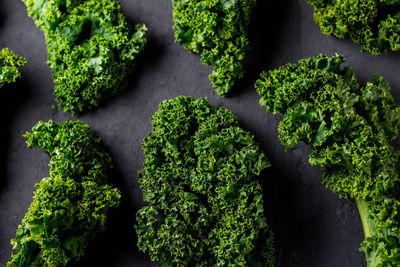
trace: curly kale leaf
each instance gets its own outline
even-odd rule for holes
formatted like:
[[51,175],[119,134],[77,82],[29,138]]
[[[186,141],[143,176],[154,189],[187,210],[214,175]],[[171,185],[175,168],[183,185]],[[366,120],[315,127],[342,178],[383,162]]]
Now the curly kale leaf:
[[265,220],[261,187],[255,177],[269,165],[266,157],[255,142],[253,136],[239,127],[236,117],[227,109],[210,106],[205,98],[178,97],[161,103],[159,109],[152,118],[153,131],[145,138],[143,146],[146,158],[143,169],[139,173],[139,180],[145,201],[150,204],[138,211],[136,228],[139,249],[144,252],[148,250],[152,260],[175,266],[274,266],[274,256],[273,235]]
[[19,68],[24,66],[26,64],[26,60],[20,56],[19,56],[15,54],[7,48],[5,48],[0,51],[0,88],[3,86],[7,83],[11,83],[16,81],[17,79],[21,77],[21,75],[19,71]]
[[147,29],[145,25],[137,25],[133,31],[121,13],[119,4],[114,0],[105,0],[101,1],[93,0],[23,0],[28,8],[28,14],[35,19],[36,24],[44,31],[48,48],[48,63],[51,68],[55,86],[55,95],[60,107],[66,112],[70,112],[74,115],[95,108],[108,99],[121,93],[126,83],[127,76],[132,73],[137,58],[143,51],[147,40],[146,35]]
[[354,71],[349,67],[343,68],[339,66],[345,61],[342,56],[327,57],[322,54],[312,58],[299,61],[298,65],[289,64],[280,68],[261,75],[261,79],[256,82],[256,88],[261,97],[260,104],[267,107],[269,112],[283,114],[283,119],[279,126],[280,139],[285,148],[290,148],[302,141],[310,146],[310,164],[321,166],[323,171],[323,184],[341,196],[355,198],[364,227],[365,239],[361,248],[367,255],[368,266],[400,266],[400,187],[398,154],[389,143],[397,137],[400,120],[400,107],[395,104],[388,84],[379,74],[364,87],[360,86],[355,77]]
[[28,132],[23,136],[27,138],[28,148],[38,147],[50,155],[50,176],[43,179],[36,185],[37,189],[34,194],[33,201],[12,242],[14,249],[19,249],[18,253],[13,256],[7,266],[66,266],[68,262],[77,260],[82,257],[88,241],[96,236],[100,232],[104,231],[109,210],[118,206],[120,201],[120,191],[106,182],[112,168],[112,162],[110,157],[101,146],[99,137],[91,130],[89,126],[79,121],[67,121],[63,123],[50,122],[39,122],[33,127],[32,132]]
[[255,0],[172,0],[174,9],[173,14],[175,36],[177,44],[184,45],[189,52],[201,53],[202,59],[202,63],[208,65],[214,65],[213,73],[209,77],[218,94],[224,96],[228,93],[233,86],[236,80],[242,78],[244,73],[242,62],[246,53],[249,49],[249,42],[247,36],[247,30],[250,20],[250,15],[257,1]]
[[315,7],[314,17],[316,22],[321,28],[323,33],[328,35],[333,34],[340,38],[349,38],[361,46],[361,50],[373,54],[379,54],[391,50],[396,51],[400,49],[400,1],[396,0],[362,0],[306,0]]

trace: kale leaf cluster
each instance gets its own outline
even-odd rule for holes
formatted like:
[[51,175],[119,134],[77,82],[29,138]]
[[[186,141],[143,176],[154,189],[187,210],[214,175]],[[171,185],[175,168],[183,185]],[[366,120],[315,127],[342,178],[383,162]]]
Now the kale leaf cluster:
[[7,83],[11,83],[17,81],[15,80],[21,77],[20,71],[19,73],[19,68],[24,66],[26,64],[26,60],[22,57],[15,54],[7,48],[5,48],[0,51],[0,88],[4,86]]
[[316,22],[321,28],[322,32],[327,35],[332,34],[340,38],[349,38],[361,46],[361,51],[373,54],[379,54],[391,50],[396,51],[400,49],[400,0],[306,0],[315,7],[314,17]]
[[273,234],[267,224],[264,212],[261,187],[255,176],[269,165],[266,157],[254,140],[253,135],[240,128],[236,117],[227,109],[210,106],[205,98],[178,97],[161,103],[159,109],[151,119],[153,130],[145,139],[143,146],[146,157],[143,170],[139,172],[139,182],[143,192],[143,198],[149,204],[138,211],[136,228],[139,249],[144,252],[148,249],[151,259],[169,266],[274,266]]
[[389,143],[398,136],[398,127],[400,123],[400,107],[395,104],[388,84],[379,74],[364,87],[359,84],[351,67],[341,67],[345,57],[337,55],[333,57],[319,55],[312,58],[299,61],[298,65],[289,64],[278,69],[263,73],[256,83],[257,90],[261,97],[260,104],[266,107],[269,112],[283,114],[283,119],[279,126],[279,137],[285,148],[291,148],[300,142],[308,144],[311,151],[309,160],[311,164],[322,166],[324,185],[342,197],[351,197],[355,199],[360,212],[366,238],[359,249],[366,254],[368,266],[400,266],[400,182],[399,175],[400,167],[399,154]]
[[7,266],[47,266],[60,267],[65,266],[71,261],[77,260],[83,256],[88,240],[92,239],[98,233],[104,231],[109,210],[118,206],[120,201],[120,191],[107,183],[108,178],[113,165],[110,157],[100,145],[100,138],[91,130],[89,126],[79,121],[67,121],[63,123],[50,122],[39,122],[33,127],[32,132],[28,132],[24,135],[27,139],[28,148],[39,147],[50,155],[50,176],[43,179],[36,185],[37,189],[34,194],[33,201],[12,242],[14,249],[19,249],[18,253],[13,255]]
[[42,29],[46,38],[48,53],[48,64],[52,69],[52,73],[55,85],[55,95],[61,109],[74,115],[96,107],[108,99],[120,93],[126,84],[127,76],[131,74],[137,57],[142,52],[147,41],[146,35],[147,29],[145,25],[137,25],[133,31],[120,11],[120,5],[114,0],[23,0],[28,9],[28,14],[35,19],[36,25]]
[[224,96],[228,93],[233,86],[236,80],[242,78],[244,74],[242,63],[246,53],[249,49],[249,42],[247,36],[247,31],[250,20],[251,13],[257,1],[255,0],[172,0],[174,10],[173,17],[176,42],[181,45],[185,45],[186,49],[190,52],[201,53],[202,63],[206,65],[214,65],[212,74],[209,77],[218,94]]

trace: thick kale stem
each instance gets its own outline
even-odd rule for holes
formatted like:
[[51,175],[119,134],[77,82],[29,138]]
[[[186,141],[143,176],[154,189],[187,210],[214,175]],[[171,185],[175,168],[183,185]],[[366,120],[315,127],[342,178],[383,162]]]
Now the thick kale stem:
[[355,201],[358,208],[359,212],[363,227],[365,238],[371,237],[372,235],[373,229],[372,229],[368,219],[368,210],[365,201],[361,199],[356,199]]
[[[376,234],[375,232],[374,223],[368,218],[369,216],[369,210],[367,204],[364,200],[360,199],[356,199],[355,201],[357,205],[362,223],[365,237],[364,240],[368,240],[366,239],[371,238]],[[360,250],[366,255],[367,267],[371,267],[382,266],[379,264],[380,260],[380,254],[378,251],[377,247],[373,246],[368,249],[365,249],[369,246],[365,247],[362,243]]]

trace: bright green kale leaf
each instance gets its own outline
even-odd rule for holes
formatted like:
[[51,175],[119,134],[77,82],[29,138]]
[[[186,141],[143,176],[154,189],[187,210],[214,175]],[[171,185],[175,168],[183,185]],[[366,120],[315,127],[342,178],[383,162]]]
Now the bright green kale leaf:
[[400,120],[400,107],[395,104],[388,85],[382,77],[378,75],[364,87],[360,86],[351,67],[341,68],[341,64],[346,60],[341,56],[329,57],[319,55],[312,58],[299,61],[298,65],[289,64],[278,69],[262,74],[256,85],[257,90],[261,97],[260,104],[267,107],[268,112],[283,114],[283,119],[279,126],[279,136],[282,143],[286,148],[291,148],[300,142],[308,144],[311,151],[310,164],[322,166],[324,185],[342,197],[350,197],[355,198],[364,227],[365,239],[360,250],[366,254],[369,267],[382,266],[400,266],[400,204],[399,153],[391,147],[390,142],[397,137]]
[[19,68],[24,66],[26,64],[26,60],[20,56],[19,56],[15,54],[7,48],[0,50],[0,88],[6,84],[7,83],[11,83],[17,81],[15,80],[21,77],[20,71],[19,73]]
[[89,126],[79,121],[67,121],[63,123],[50,122],[38,122],[31,133],[27,132],[24,136],[28,139],[27,143],[29,148],[38,147],[50,155],[50,176],[44,179],[36,185],[37,189],[34,194],[33,201],[12,242],[14,249],[19,249],[18,253],[13,256],[7,266],[48,266],[57,267],[66,266],[68,262],[77,260],[82,257],[88,241],[96,236],[100,232],[104,231],[109,210],[118,206],[120,199],[120,193],[118,189],[112,187],[107,181],[112,167],[112,162],[110,157],[101,146],[99,137],[91,130]]
[[145,25],[136,25],[134,32],[121,13],[119,4],[114,0],[23,0],[28,8],[28,14],[35,19],[36,24],[44,31],[48,48],[48,63],[52,70],[55,86],[55,95],[60,107],[65,111],[74,114],[78,114],[96,107],[113,96],[120,94],[126,84],[127,76],[131,74],[137,57],[141,54],[147,41],[146,36],[147,29]]
[[143,146],[146,158],[143,170],[139,172],[139,180],[145,200],[150,204],[138,211],[136,228],[139,249],[144,252],[148,249],[151,259],[169,266],[274,266],[274,256],[273,235],[266,222],[264,213],[261,186],[255,177],[269,165],[264,154],[254,140],[252,135],[239,127],[236,117],[227,109],[210,106],[205,98],[178,97],[161,103],[159,109],[152,118],[153,131],[145,139]]
[[179,45],[184,45],[188,51],[196,53],[201,53],[202,59],[202,63],[208,65],[214,65],[213,73],[209,77],[218,94],[224,97],[233,86],[236,80],[242,78],[244,74],[242,63],[244,57],[249,48],[249,42],[247,36],[247,30],[250,20],[250,15],[256,3],[256,0],[172,0],[174,9],[173,14],[174,26],[176,41]]
[[391,50],[396,51],[400,49],[400,0],[318,0],[306,0],[315,7],[314,17],[316,22],[321,28],[322,32],[327,35],[332,34],[340,38],[349,38],[361,46],[362,52],[369,52],[373,54],[379,54]]

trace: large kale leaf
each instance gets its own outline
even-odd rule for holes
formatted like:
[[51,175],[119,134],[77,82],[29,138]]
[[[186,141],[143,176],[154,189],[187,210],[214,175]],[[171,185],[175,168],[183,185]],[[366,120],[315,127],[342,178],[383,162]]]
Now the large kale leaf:
[[0,51],[0,88],[4,86],[6,83],[10,83],[15,82],[19,77],[20,79],[21,75],[19,71],[19,68],[24,66],[26,64],[26,60],[20,56],[19,56],[15,54],[7,48],[5,48]]
[[315,7],[314,17],[316,22],[320,27],[324,34],[333,34],[340,38],[349,38],[361,46],[361,50],[375,54],[379,54],[391,50],[396,51],[400,49],[400,0],[306,0]]
[[202,59],[202,63],[208,65],[214,65],[213,73],[209,77],[218,94],[224,96],[228,93],[233,86],[236,80],[242,78],[244,73],[242,62],[246,53],[249,49],[249,42],[247,36],[247,30],[250,20],[250,15],[256,3],[256,0],[172,0],[174,11],[173,10],[174,30],[177,43],[185,46],[188,51],[196,53],[201,53]]
[[119,4],[114,0],[23,0],[28,8],[28,14],[35,19],[35,23],[44,31],[48,48],[48,63],[52,70],[55,86],[55,95],[60,107],[65,111],[74,114],[78,114],[96,107],[113,96],[120,94],[126,84],[127,76],[132,73],[136,59],[142,52],[147,41],[146,36],[147,29],[145,25],[137,25],[133,31],[121,13]]
[[120,199],[120,194],[119,190],[110,185],[107,180],[112,168],[112,162],[110,156],[103,149],[100,144],[100,138],[91,130],[89,126],[79,121],[67,121],[63,123],[50,122],[39,122],[33,127],[32,132],[28,132],[24,135],[27,139],[28,148],[38,147],[50,155],[50,176],[43,179],[37,184],[32,203],[16,234],[16,238],[11,241],[15,249],[19,249],[18,253],[14,254],[7,266],[50,266],[57,267],[66,266],[68,262],[77,260],[82,257],[88,241],[96,236],[100,232],[104,231],[109,210],[118,206]]
[[323,171],[323,184],[342,197],[351,197],[355,199],[359,209],[366,237],[360,249],[367,255],[368,266],[400,266],[400,203],[399,154],[389,143],[397,137],[400,120],[400,107],[395,104],[388,84],[378,73],[373,80],[364,87],[360,86],[351,67],[340,67],[344,60],[342,56],[327,57],[321,54],[312,58],[299,61],[298,65],[289,64],[278,69],[263,73],[255,85],[261,97],[260,104],[266,107],[269,112],[283,114],[283,119],[279,126],[279,136],[282,143],[286,148],[291,148],[300,142],[308,144],[311,151],[309,162],[321,166]]
[[148,250],[151,258],[168,266],[274,266],[274,258],[273,235],[266,222],[264,211],[261,187],[256,178],[269,164],[264,154],[255,142],[252,135],[239,127],[236,117],[227,109],[210,106],[205,98],[178,97],[161,103],[159,109],[152,118],[153,131],[145,139],[143,146],[146,158],[143,170],[139,172],[139,180],[147,206],[138,211],[136,228],[139,248],[143,252]]

